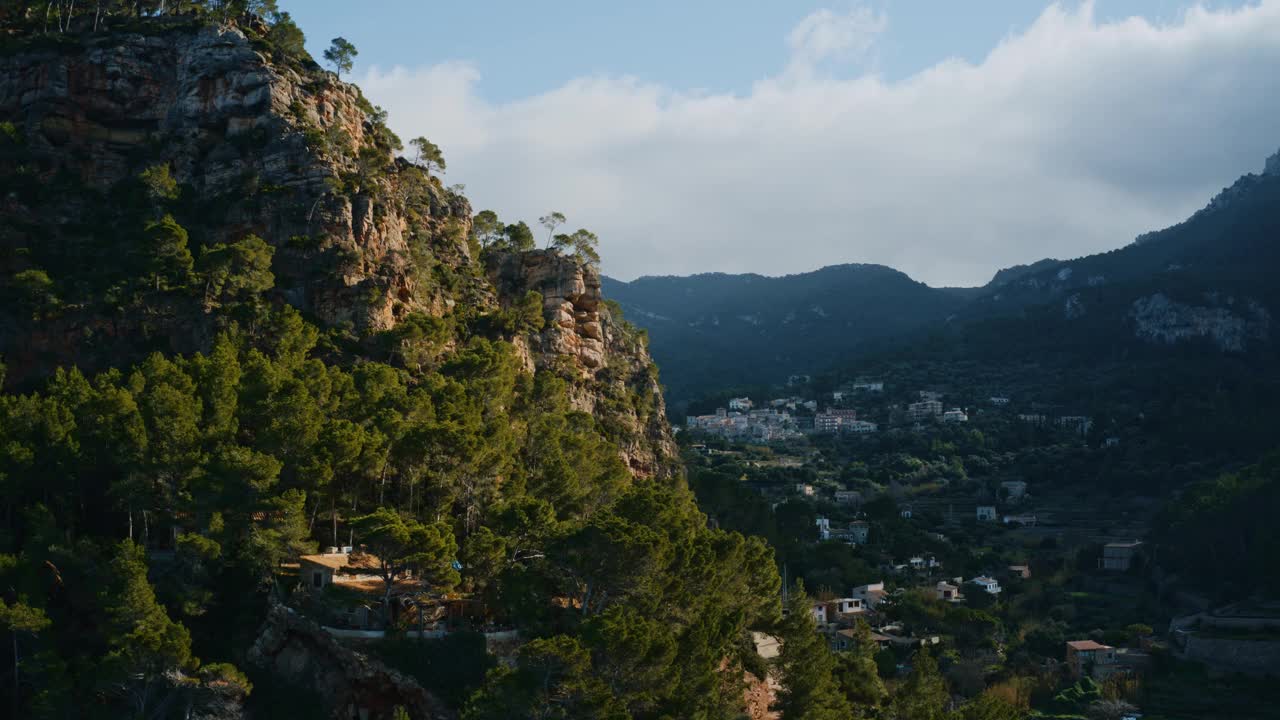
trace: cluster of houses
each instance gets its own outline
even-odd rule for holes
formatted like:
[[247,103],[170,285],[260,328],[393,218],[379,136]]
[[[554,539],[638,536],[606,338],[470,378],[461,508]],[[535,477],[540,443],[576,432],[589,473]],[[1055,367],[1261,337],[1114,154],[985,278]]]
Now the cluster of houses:
[[736,399],[729,404],[748,409],[739,410],[719,408],[714,415],[689,416],[686,421],[686,427],[690,430],[695,430],[732,439],[740,439],[764,442],[796,438],[802,435],[797,429],[796,418],[789,413],[772,408],[764,409],[750,409],[750,400],[743,404]]
[[797,397],[778,398],[769,402],[768,407],[758,409],[750,398],[730,398],[727,408],[720,408],[712,415],[689,416],[686,420],[686,428],[728,438],[750,440],[763,442],[798,438],[806,434],[841,433],[867,434],[878,431],[878,424],[857,419],[857,410],[845,408],[830,408],[818,412],[818,402]]
[[902,626],[890,623],[881,623],[878,608],[890,597],[882,582],[855,587],[848,596],[826,600],[816,600],[811,603],[810,610],[819,632],[823,633],[832,649],[838,651],[849,650],[856,641],[857,634],[854,628],[859,619],[866,621],[873,630],[870,637],[880,650],[893,646],[914,647],[939,643],[941,639],[937,635],[921,638],[902,634]]
[[[881,606],[893,600],[883,581],[853,588],[848,596],[828,599],[816,599],[811,602],[810,611],[819,631],[825,634],[833,650],[849,650],[856,636],[854,625],[860,619],[866,621],[872,629],[871,639],[882,649],[892,646],[913,647],[940,643],[939,636],[916,637],[903,634],[901,625],[882,621]],[[926,587],[938,600],[950,603],[961,603],[966,600],[961,588],[968,588],[970,592],[982,592],[998,596],[1002,590],[998,580],[983,575],[966,581],[958,577]]]

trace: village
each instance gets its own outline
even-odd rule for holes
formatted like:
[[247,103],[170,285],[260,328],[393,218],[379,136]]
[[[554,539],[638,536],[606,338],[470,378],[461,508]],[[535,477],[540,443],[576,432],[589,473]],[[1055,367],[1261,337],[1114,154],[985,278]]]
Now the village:
[[[1090,492],[1071,480],[1070,472],[1117,457],[1142,439],[1132,426],[1099,425],[1088,414],[1003,394],[959,392],[954,403],[942,389],[895,390],[879,380],[862,380],[822,392],[808,392],[805,378],[791,380],[792,393],[757,405],[748,397],[733,397],[713,415],[691,415],[681,433],[692,484],[711,520],[770,537],[785,577],[803,578],[815,627],[836,654],[870,643],[882,677],[909,676],[914,653],[924,647],[937,657],[952,686],[1006,693],[1073,717],[1095,701],[1136,699],[1147,686],[1194,707],[1182,687],[1205,682],[1198,673],[1260,679],[1280,670],[1280,607],[1269,603],[1219,606],[1212,592],[1198,591],[1161,572],[1146,537],[1161,499],[1144,495]],[[767,657],[778,653],[777,638],[757,632],[756,648]],[[744,526],[739,518],[768,516]]]
[[[879,432],[882,426],[922,432],[932,423],[952,424],[970,422],[971,409],[944,405],[944,393],[934,390],[919,390],[915,401],[892,403],[883,401],[884,383],[880,381],[862,381],[848,384],[819,398],[794,395],[776,398],[757,404],[751,397],[734,397],[712,414],[687,416],[683,431],[741,441],[766,443],[800,439],[806,436],[828,434],[869,435]],[[1094,424],[1090,417],[1078,415],[1053,415],[1031,412],[1012,413],[1019,421],[1030,425],[1059,427],[1083,435],[1088,434]],[[1010,397],[990,396],[983,401],[984,407],[973,412],[994,413],[1010,409]],[[1113,445],[1120,441],[1110,437],[1107,441]]]

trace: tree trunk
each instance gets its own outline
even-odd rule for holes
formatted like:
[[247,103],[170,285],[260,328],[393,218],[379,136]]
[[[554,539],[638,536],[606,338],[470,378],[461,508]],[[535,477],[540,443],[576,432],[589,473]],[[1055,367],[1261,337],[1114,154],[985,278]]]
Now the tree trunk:
[[331,509],[332,531],[333,546],[338,546],[337,527],[336,498],[331,498]]

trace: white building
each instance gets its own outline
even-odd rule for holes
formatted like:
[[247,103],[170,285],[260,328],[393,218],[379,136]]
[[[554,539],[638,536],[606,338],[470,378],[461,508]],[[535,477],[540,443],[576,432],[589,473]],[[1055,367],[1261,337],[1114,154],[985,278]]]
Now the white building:
[[933,418],[942,414],[943,410],[942,404],[939,400],[929,399],[907,405],[908,406],[907,413],[909,418],[914,421],[918,421]]
[[865,604],[862,598],[841,598],[836,601],[836,609],[837,615],[856,615],[866,613],[868,609]]
[[995,521],[997,518],[996,509],[994,506],[984,505],[976,507],[976,519],[979,521]]
[[936,599],[947,602],[957,602],[962,601],[963,597],[958,586],[944,581],[939,581],[935,587]]
[[961,423],[968,422],[969,418],[966,412],[958,408],[955,408],[942,413],[942,421],[949,423]]
[[883,581],[881,582],[860,586],[853,589],[851,593],[852,597],[861,599],[866,607],[872,611],[889,595],[885,589]]
[[980,576],[968,581],[972,584],[977,586],[989,594],[996,595],[1002,591],[998,581],[990,577]]
[[861,380],[854,383],[853,388],[855,391],[876,392],[883,392],[884,388],[884,383],[881,381],[865,381]]
[[743,412],[751,410],[753,403],[750,399],[751,398],[744,397],[740,398],[734,398],[729,400],[728,405],[728,409]]
[[860,420],[853,420],[842,424],[841,428],[843,431],[855,434],[870,434],[878,431],[878,424],[871,422]]
[[817,517],[815,523],[818,528],[819,536],[821,540],[829,540],[831,536],[830,523],[829,519],[824,517]]
[[834,433],[840,430],[842,423],[842,418],[836,415],[828,413],[819,413],[814,416],[814,433]]
[[993,396],[989,398],[989,402],[993,405],[998,406],[1004,406],[1008,405],[1010,401],[1008,397]]

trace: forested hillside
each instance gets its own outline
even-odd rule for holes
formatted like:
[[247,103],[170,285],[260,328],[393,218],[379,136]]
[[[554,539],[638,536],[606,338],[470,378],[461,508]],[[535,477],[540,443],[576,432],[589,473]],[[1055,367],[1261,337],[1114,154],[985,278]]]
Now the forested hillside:
[[[640,334],[604,302],[591,250],[536,252],[522,222],[479,233],[462,189],[441,183],[442,154],[424,138],[406,153],[381,110],[306,54],[301,30],[268,2],[0,4],[0,205],[0,354],[5,364],[0,409],[0,615],[13,646],[3,662],[11,717],[346,717],[356,707],[374,717],[735,717],[740,710],[747,631],[778,616],[778,574],[764,542],[708,527],[681,479],[654,366]],[[457,622],[512,629],[524,644],[495,670],[478,633],[451,635],[446,646],[352,655],[315,629],[356,615],[389,633],[424,628],[424,613],[465,607]],[[329,546],[350,546],[376,565],[373,593],[311,588],[297,558]],[[422,669],[432,652],[449,655],[448,671]]]

